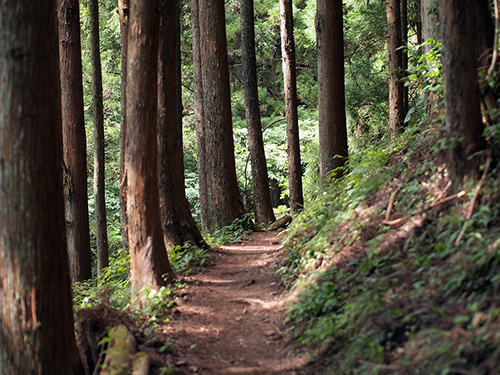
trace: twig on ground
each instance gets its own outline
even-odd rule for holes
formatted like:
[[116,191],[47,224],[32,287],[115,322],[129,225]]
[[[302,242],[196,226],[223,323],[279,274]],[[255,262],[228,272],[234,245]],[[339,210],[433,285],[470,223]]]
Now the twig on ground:
[[475,189],[474,194],[472,199],[467,213],[465,217],[466,220],[459,235],[455,241],[455,245],[459,245],[463,238],[469,222],[472,217],[477,199],[480,191],[486,179],[487,175],[489,171],[492,160],[491,152],[490,152],[484,168],[482,176]]
[[[391,220],[386,219],[382,221],[382,224],[392,226],[397,225],[407,220],[412,216],[419,215],[427,211],[440,205],[451,201],[455,199],[461,198],[467,194],[464,190],[460,192],[452,195],[442,199],[435,201],[423,209],[416,210],[412,215],[407,215],[399,219]],[[387,219],[387,214],[386,217]]]
[[400,190],[401,189],[397,188],[391,193],[389,200],[387,209],[385,217],[386,222],[388,220],[389,220],[391,213],[392,209],[394,205],[395,198],[397,194]]

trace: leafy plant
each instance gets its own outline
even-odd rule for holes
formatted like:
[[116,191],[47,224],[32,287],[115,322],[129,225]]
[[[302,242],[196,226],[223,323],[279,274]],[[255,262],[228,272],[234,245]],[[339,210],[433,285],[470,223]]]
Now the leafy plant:
[[73,305],[75,311],[81,308],[88,307],[102,303],[107,303],[119,310],[122,310],[129,307],[130,303],[130,287],[129,266],[130,256],[125,249],[120,249],[116,254],[109,259],[109,266],[103,270],[103,274],[100,280],[78,282],[73,285]]
[[235,219],[233,223],[228,226],[214,230],[212,233],[206,233],[204,237],[210,246],[217,246],[225,244],[241,242],[245,237],[245,235],[249,232],[253,225],[251,217],[247,215],[240,219]]
[[190,244],[187,244],[183,246],[175,246],[168,250],[169,257],[171,265],[175,273],[187,275],[193,272],[202,268],[203,266],[211,261],[210,255],[207,249],[199,248]]

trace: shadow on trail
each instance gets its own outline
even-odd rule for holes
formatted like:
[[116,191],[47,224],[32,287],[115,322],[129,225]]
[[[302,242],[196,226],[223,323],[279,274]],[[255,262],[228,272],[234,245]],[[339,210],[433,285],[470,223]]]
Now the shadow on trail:
[[257,232],[241,244],[224,246],[213,251],[213,265],[206,268],[201,274],[183,278],[187,286],[184,295],[176,300],[177,312],[171,322],[165,328],[174,343],[172,347],[174,361],[180,374],[200,374],[207,375],[240,374],[305,374],[301,369],[308,361],[298,355],[291,338],[285,334],[284,315],[286,308],[286,297],[276,272],[280,266],[282,254],[276,232]]

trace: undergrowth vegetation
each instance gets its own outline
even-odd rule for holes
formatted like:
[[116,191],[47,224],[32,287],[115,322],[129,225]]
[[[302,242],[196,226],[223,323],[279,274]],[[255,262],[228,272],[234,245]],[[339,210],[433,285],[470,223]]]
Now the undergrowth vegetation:
[[287,318],[292,327],[291,332],[317,360],[316,374],[499,374],[500,365],[500,233],[498,167],[492,167],[491,158],[484,154],[483,177],[479,182],[467,182],[461,192],[454,189],[449,178],[445,161],[445,135],[442,119],[439,47],[430,52],[436,58],[429,68],[413,72],[423,94],[434,95],[434,111],[426,117],[425,100],[417,102],[406,131],[395,140],[383,140],[374,147],[351,151],[349,169],[342,181],[333,181],[294,221],[285,238],[288,257],[286,264],[280,271],[283,281],[291,286],[297,297],[291,305]]
[[[168,318],[174,305],[175,292],[184,286],[182,282],[177,281],[167,287],[162,287],[157,290],[150,288],[146,288],[139,293],[143,297],[141,307],[135,300],[131,299],[130,256],[125,249],[119,249],[114,257],[110,257],[110,265],[104,271],[100,279],[73,283],[73,305],[75,313],[82,309],[89,308],[95,308],[101,305],[105,305],[112,309],[130,312],[138,321],[141,325],[153,327]],[[177,246],[168,250],[170,263],[176,275],[188,275],[199,270],[211,261],[209,251],[188,244],[182,247]]]

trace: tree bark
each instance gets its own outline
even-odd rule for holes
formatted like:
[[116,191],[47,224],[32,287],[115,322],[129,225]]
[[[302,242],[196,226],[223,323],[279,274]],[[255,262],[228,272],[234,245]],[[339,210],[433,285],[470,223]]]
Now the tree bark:
[[108,266],[108,245],[106,215],[105,194],[105,157],[104,134],[104,118],[102,88],[102,77],[100,51],[99,30],[99,7],[98,0],[89,0],[90,40],[90,48],[92,72],[92,88],[93,108],[94,130],[94,187],[96,226],[96,238],[98,275],[101,275],[104,268]]
[[[401,31],[402,35],[401,44],[403,46],[402,55],[402,79],[404,80],[408,75],[408,5],[407,0],[401,0]],[[403,83],[403,110],[405,117],[408,112],[409,108],[409,94],[408,87]]]
[[160,0],[160,26],[158,80],[158,139],[159,147],[158,160],[159,182],[159,193],[163,232],[165,244],[168,248],[189,243],[199,247],[207,247],[205,242],[191,214],[189,203],[185,195],[182,131],[182,101],[180,75],[181,75],[180,56],[180,5],[178,0]]
[[272,206],[267,166],[262,133],[262,128],[259,103],[257,77],[255,45],[254,16],[254,11],[253,0],[241,0],[241,10],[242,48],[244,72],[243,75],[245,95],[245,104],[249,146],[252,169],[253,199],[254,205],[255,219],[257,223],[262,224],[276,221]]
[[475,0],[473,10],[476,28],[476,53],[479,64],[478,69],[488,70],[491,61],[491,57],[494,45],[495,26],[494,21],[491,15],[491,10],[490,8],[491,2],[487,0]]
[[478,177],[479,168],[479,158],[472,156],[485,148],[485,142],[482,136],[483,126],[480,111],[480,98],[478,85],[477,64],[476,56],[474,52],[476,45],[474,15],[470,10],[474,4],[474,0],[440,0],[440,14],[442,37],[442,55],[446,126],[450,147],[448,153],[449,171],[456,190],[460,187],[464,177],[469,176]]
[[142,1],[134,0],[130,2],[127,66],[127,80],[126,84],[127,94],[127,128],[125,146],[125,171],[127,178],[127,205],[128,239],[130,248],[132,288],[134,297],[138,295],[143,287],[149,286],[158,287],[165,285],[174,278],[167,255],[162,233],[158,189],[157,156],[157,92],[159,5],[159,0]]
[[68,253],[67,249],[61,165],[62,159],[61,104],[58,62],[58,49],[56,7],[56,1],[0,0],[0,33],[0,74],[1,78],[0,93],[0,248],[0,374],[48,375],[85,374],[74,339]]
[[82,281],[91,278],[91,260],[87,184],[86,134],[85,130],[81,51],[79,8],[78,0],[58,0],[59,55],[61,90],[63,153],[63,181],[65,201],[65,213],[70,272],[72,282]]
[[388,0],[387,5],[388,48],[389,72],[389,110],[390,132],[393,137],[403,129],[404,121],[406,115],[404,109],[404,82],[402,81],[403,73],[403,53],[400,47],[402,46],[401,21],[401,13],[400,0]]
[[300,147],[297,102],[296,69],[295,46],[293,32],[293,12],[291,0],[280,0],[281,37],[282,65],[284,80],[285,106],[287,129],[288,176],[289,180],[289,186],[290,206],[292,214],[298,213],[303,207],[302,174],[302,170],[300,158]]
[[[421,0],[421,32],[422,36],[421,38],[423,42],[427,41],[429,39],[436,41],[440,39],[439,34],[437,27],[438,22],[439,18],[434,5],[436,0]],[[426,45],[423,48],[423,52],[426,53],[430,51],[431,47],[432,46]]]
[[124,156],[126,133],[126,91],[127,69],[127,46],[128,26],[129,4],[129,0],[118,0],[118,9],[120,20],[121,50],[121,118],[120,141],[120,179],[119,194],[120,216],[120,222],[123,246],[128,249],[127,217],[126,214],[126,176],[124,166]]
[[208,229],[209,224],[208,219],[208,206],[206,203],[208,199],[206,171],[206,167],[207,159],[205,143],[205,116],[203,104],[203,87],[201,61],[201,40],[200,31],[199,8],[199,0],[191,0],[192,43],[193,53],[193,88],[195,120],[197,151],[198,185],[199,192],[200,210],[201,225],[204,230]]
[[242,199],[239,191],[236,174],[232,125],[229,76],[225,22],[224,0],[202,0],[199,5],[199,16],[200,35],[205,39],[200,45],[201,69],[203,84],[203,101],[205,121],[204,125],[206,165],[204,171],[207,184],[207,201],[199,203],[205,206],[207,212],[206,223],[208,228],[217,228],[229,225],[236,219],[242,217],[244,210]]
[[318,97],[320,160],[320,178],[324,182],[330,173],[334,171],[334,177],[339,179],[344,171],[338,168],[346,165],[348,158],[348,148],[345,107],[344,64],[343,29],[343,23],[342,0],[318,0],[316,24],[318,57]]

